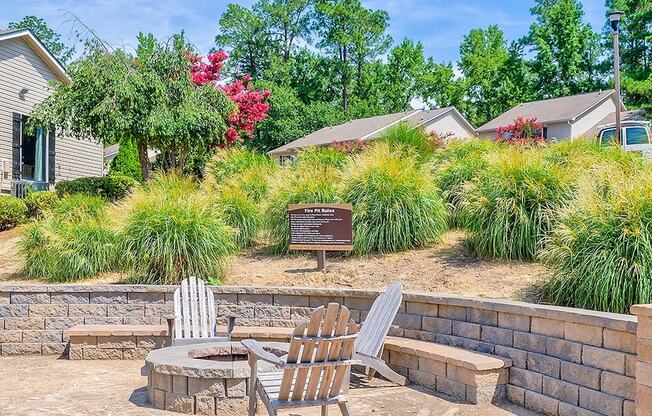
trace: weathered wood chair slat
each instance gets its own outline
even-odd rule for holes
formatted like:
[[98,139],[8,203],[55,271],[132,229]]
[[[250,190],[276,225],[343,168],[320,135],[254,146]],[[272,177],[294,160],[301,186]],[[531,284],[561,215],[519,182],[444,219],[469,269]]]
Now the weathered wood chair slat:
[[[270,415],[277,415],[277,409],[298,407],[321,406],[322,416],[326,414],[328,404],[338,405],[343,416],[351,415],[347,398],[342,389],[343,381],[351,365],[356,362],[353,358],[354,348],[358,326],[350,317],[350,313],[347,307],[331,302],[326,308],[322,306],[313,311],[309,322],[299,324],[294,330],[287,357],[284,359],[268,352],[254,340],[250,339],[241,342],[248,349],[251,372],[249,391],[249,416],[256,415],[256,393],[260,397]],[[280,371],[269,373],[257,373],[258,359],[274,364]]]
[[378,296],[373,303],[367,316],[362,325],[355,343],[355,353],[354,358],[360,361],[362,365],[368,368],[368,376],[371,379],[376,371],[388,379],[398,384],[402,385],[406,385],[406,378],[392,370],[381,360],[383,346],[390,327],[401,305],[402,299],[402,293],[401,284],[397,282],[390,285],[385,292]]
[[168,318],[168,327],[172,334],[172,345],[184,345],[197,343],[227,341],[233,326],[234,316],[229,316],[228,336],[218,336],[216,325],[216,315],[214,293],[201,279],[192,276],[183,280],[174,293],[174,318]]

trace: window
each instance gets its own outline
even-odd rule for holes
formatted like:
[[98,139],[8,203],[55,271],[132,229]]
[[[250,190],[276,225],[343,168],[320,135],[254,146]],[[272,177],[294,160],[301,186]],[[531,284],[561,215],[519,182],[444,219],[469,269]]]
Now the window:
[[21,140],[21,179],[44,182],[46,181],[47,147],[47,135],[42,128],[37,128],[29,135],[24,128],[26,117],[23,121]]
[[12,142],[12,178],[15,180],[22,180],[45,183],[54,181],[54,152],[55,148],[54,125],[50,129],[44,128],[36,128],[30,131],[27,126],[28,117],[17,113],[13,113]]
[[607,129],[602,131],[600,139],[601,144],[606,145],[614,144],[616,129],[614,128],[610,129]]
[[648,134],[645,128],[641,127],[626,127],[626,134],[627,144],[630,145],[649,144]]

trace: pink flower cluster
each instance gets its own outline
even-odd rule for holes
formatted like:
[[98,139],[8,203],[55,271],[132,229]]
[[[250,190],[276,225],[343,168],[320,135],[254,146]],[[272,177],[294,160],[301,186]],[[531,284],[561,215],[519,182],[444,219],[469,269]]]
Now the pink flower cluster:
[[357,139],[359,140],[352,140],[341,142],[337,142],[333,139],[332,143],[331,143],[330,147],[340,152],[350,154],[357,153],[365,148],[367,143],[363,140]]
[[220,148],[236,141],[242,141],[244,137],[253,138],[255,125],[267,117],[269,108],[269,103],[265,101],[270,97],[270,92],[266,90],[254,90],[250,82],[250,76],[246,75],[230,84],[224,85],[218,85],[224,63],[228,57],[227,53],[221,50],[207,55],[207,63],[200,56],[187,53],[186,56],[190,63],[190,70],[193,83],[198,86],[210,84],[222,90],[230,100],[236,104],[237,109],[230,114],[229,121],[229,128],[226,135],[226,143],[219,143]]
[[193,55],[186,51],[186,57],[189,61],[191,65],[190,70],[193,83],[199,86],[211,83],[215,83],[219,80],[224,63],[228,58],[227,53],[221,50],[207,55],[208,62],[204,62],[200,55]]
[[511,144],[521,144],[525,145],[542,143],[546,141],[543,134],[543,124],[538,122],[536,117],[526,118],[522,116],[518,116],[513,123],[505,127],[499,127],[496,131],[495,140],[499,142],[503,142]]

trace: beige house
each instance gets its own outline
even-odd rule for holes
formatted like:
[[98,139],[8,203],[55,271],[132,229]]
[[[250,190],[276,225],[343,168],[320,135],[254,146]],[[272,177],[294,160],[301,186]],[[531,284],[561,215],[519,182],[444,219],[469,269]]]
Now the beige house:
[[439,109],[427,110],[415,110],[354,120],[340,125],[325,127],[306,136],[268,152],[270,156],[276,157],[282,161],[293,156],[299,149],[312,146],[325,146],[335,143],[372,140],[377,138],[390,127],[403,122],[407,123],[416,128],[423,128],[428,132],[434,132],[441,135],[450,135],[456,138],[463,139],[475,136],[475,130],[459,111],[453,106]]
[[603,91],[523,103],[511,109],[477,129],[478,135],[483,138],[494,138],[497,129],[511,124],[517,117],[522,116],[527,118],[536,117],[538,122],[543,124],[543,135],[548,140],[561,140],[595,136],[597,132],[597,126],[604,124],[604,120],[615,114],[617,106],[622,111],[626,111],[623,103],[617,99],[614,90]]
[[55,80],[66,83],[71,82],[64,68],[39,40],[27,29],[0,30],[0,193],[10,193],[11,183],[19,181],[30,184],[36,189],[46,189],[58,181],[88,176],[101,176],[103,172],[103,146],[98,143],[58,135],[54,126],[48,129],[38,129],[31,134],[26,131],[25,124],[34,106],[44,100],[52,92],[48,82]]

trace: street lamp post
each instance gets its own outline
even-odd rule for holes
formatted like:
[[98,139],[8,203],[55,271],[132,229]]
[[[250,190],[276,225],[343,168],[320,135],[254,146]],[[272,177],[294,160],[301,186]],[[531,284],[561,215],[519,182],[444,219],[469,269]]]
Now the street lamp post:
[[615,91],[617,99],[616,110],[616,127],[615,136],[616,142],[619,146],[622,145],[621,138],[621,121],[620,102],[621,98],[620,77],[619,43],[619,27],[621,18],[624,13],[625,12],[617,10],[609,13],[609,20],[613,31],[614,41],[614,77]]

